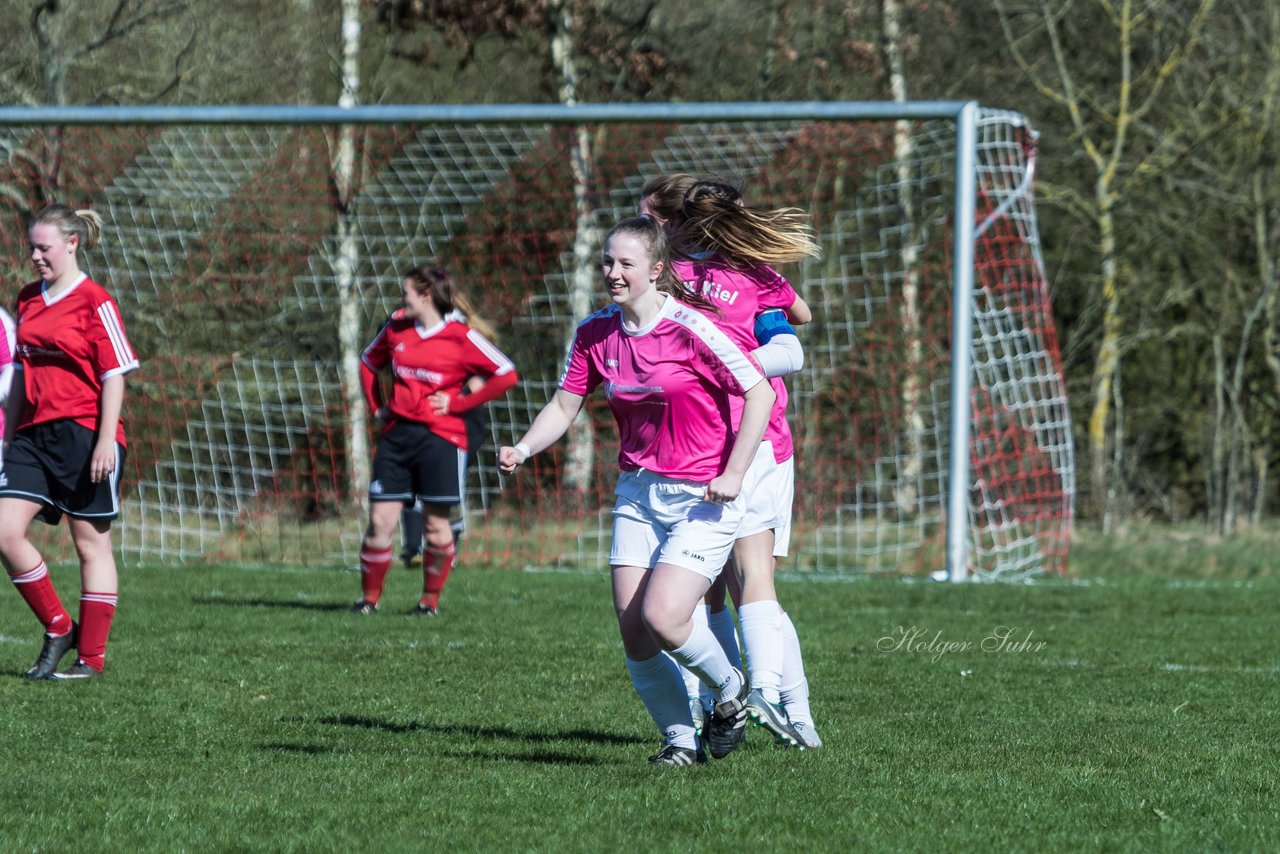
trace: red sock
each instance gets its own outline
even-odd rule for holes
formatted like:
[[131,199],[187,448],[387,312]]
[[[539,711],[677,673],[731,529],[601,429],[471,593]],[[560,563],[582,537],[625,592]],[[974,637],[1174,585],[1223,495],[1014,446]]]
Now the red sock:
[[364,547],[360,554],[360,562],[362,586],[362,597],[365,602],[373,605],[377,605],[383,589],[385,579],[392,561],[393,550],[389,548],[380,550]]
[[49,576],[46,563],[42,560],[36,567],[28,571],[10,577],[16,588],[43,626],[49,635],[60,636],[70,631],[72,624],[71,618],[61,602]]
[[103,670],[107,640],[116,608],[117,594],[85,592],[80,597],[80,630],[78,646],[78,660],[99,671]]
[[439,598],[454,564],[457,548],[451,543],[443,548],[431,545],[427,547],[424,563],[424,586],[420,604],[434,608],[438,606]]

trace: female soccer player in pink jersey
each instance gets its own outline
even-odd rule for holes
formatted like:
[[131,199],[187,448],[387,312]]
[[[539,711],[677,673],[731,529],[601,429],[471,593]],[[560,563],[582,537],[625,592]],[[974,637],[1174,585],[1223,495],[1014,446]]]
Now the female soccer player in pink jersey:
[[[690,303],[707,302],[683,291],[670,271],[668,238],[653,218],[636,217],[617,224],[606,238],[602,259],[604,276],[612,304],[579,323],[558,391],[517,444],[499,449],[499,468],[509,473],[563,436],[591,391],[602,386],[620,434],[619,469],[610,560],[614,603],[632,682],[664,738],[663,748],[649,760],[654,765],[691,765],[700,760],[692,719],[676,661],[695,673],[713,690],[716,703],[707,739],[711,754],[720,759],[739,745],[745,729],[748,688],[742,673],[732,666],[707,626],[693,622],[693,613],[729,555],[745,508],[741,495],[775,398],[772,390],[750,358]],[[744,399],[737,433],[730,427],[730,400]]]
[[[749,703],[750,715],[781,742],[811,748],[822,745],[811,716],[802,657],[794,626],[778,604],[773,577],[775,558],[787,555],[794,488],[794,446],[787,416],[788,390],[780,377],[801,368],[804,354],[788,323],[773,321],[781,310],[795,323],[808,323],[812,314],[794,289],[771,265],[797,261],[818,254],[805,217],[792,209],[760,210],[745,205],[738,190],[727,184],[678,173],[652,179],[642,188],[641,209],[662,220],[682,258],[675,269],[686,285],[709,297],[719,310],[712,318],[741,347],[754,350],[778,397],[764,438],[773,452],[773,467],[757,479],[761,490],[748,498],[748,511],[734,555],[739,585],[735,592],[753,690]],[[708,618],[717,635],[731,652],[736,648],[731,615],[724,609],[722,588]],[[773,336],[766,346],[758,336]]]
[[11,316],[4,308],[0,307],[0,470],[2,470],[3,456],[3,443],[5,420],[5,411],[12,383],[16,342],[16,327]]
[[[426,549],[422,598],[410,613],[436,617],[440,596],[456,555],[449,510],[463,501],[468,436],[463,414],[498,397],[517,384],[518,377],[511,360],[478,331],[460,318],[476,316],[451,276],[440,268],[418,267],[406,273],[402,284],[403,307],[394,313],[362,355],[361,382],[370,411],[385,425],[375,454],[368,523],[360,554],[362,596],[351,610],[367,615],[376,612],[392,557],[392,538],[403,507],[420,501],[424,520]],[[377,375],[386,367],[392,372],[392,394],[386,401]],[[484,379],[469,395],[460,393],[470,377]]]
[[[29,226],[31,261],[41,280],[25,286],[18,297],[16,367],[6,420],[6,450],[0,488],[0,557],[14,584],[46,630],[42,649],[27,678],[86,679],[103,672],[107,641],[118,597],[118,580],[109,531],[120,510],[120,477],[125,455],[125,430],[121,414],[125,375],[139,367],[115,303],[104,288],[80,271],[77,252],[90,249],[101,239],[102,221],[97,213],[53,203],[40,211]],[[81,593],[78,623],[72,620],[56,593],[43,558],[26,534],[34,517],[56,525],[65,513],[80,562]],[[56,671],[61,658],[73,647],[78,647],[78,662],[62,672]]]

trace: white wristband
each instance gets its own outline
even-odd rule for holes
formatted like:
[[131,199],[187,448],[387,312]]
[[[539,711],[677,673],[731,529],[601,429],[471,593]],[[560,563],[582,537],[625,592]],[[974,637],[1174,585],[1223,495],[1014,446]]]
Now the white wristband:
[[531,455],[530,447],[525,442],[519,442],[514,445],[514,449],[522,455],[520,462],[522,463],[528,459]]

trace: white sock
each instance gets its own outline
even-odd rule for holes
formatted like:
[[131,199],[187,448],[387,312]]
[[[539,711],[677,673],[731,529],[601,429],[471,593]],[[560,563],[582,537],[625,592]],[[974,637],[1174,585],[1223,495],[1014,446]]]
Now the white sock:
[[792,724],[804,723],[812,727],[813,723],[809,700],[809,685],[805,674],[802,655],[797,633],[789,616],[783,611],[783,661],[780,686],[780,699]]
[[660,653],[644,661],[626,659],[632,683],[654,722],[663,736],[665,743],[696,750],[695,735],[687,701],[674,661],[667,655]]
[[742,605],[738,611],[752,688],[760,690],[767,702],[776,703],[780,701],[779,692],[783,662],[782,635],[783,628],[782,611],[777,601],[764,600]]
[[[731,665],[744,672],[737,633],[737,626],[733,612],[727,606],[719,611],[706,609],[709,627],[724,651]],[[715,700],[710,688],[704,685],[701,691],[701,699],[704,707],[711,708]]]
[[708,615],[708,624],[731,664],[741,670],[741,656],[737,633],[737,628],[733,614],[730,608],[726,607],[719,611],[711,611]]
[[703,683],[714,689],[716,703],[736,697],[741,688],[741,681],[708,627],[695,622],[694,629],[686,643],[670,653],[675,660],[698,676]]
[[[681,665],[680,669],[686,689],[686,694],[689,699],[700,698],[703,686],[699,676]],[[700,605],[694,609],[692,617],[695,627],[699,625],[707,626],[707,610],[704,606]]]

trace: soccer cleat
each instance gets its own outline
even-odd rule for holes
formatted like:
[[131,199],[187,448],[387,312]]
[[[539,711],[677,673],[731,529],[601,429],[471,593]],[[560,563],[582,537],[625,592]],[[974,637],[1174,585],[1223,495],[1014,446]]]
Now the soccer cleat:
[[81,661],[77,661],[77,663],[69,668],[63,671],[55,673],[51,678],[57,680],[79,680],[95,678],[101,676],[102,672]]
[[349,609],[352,614],[367,615],[377,614],[378,610],[377,604],[373,604],[368,602],[363,599],[359,599]]
[[408,613],[412,616],[433,617],[439,616],[438,609],[433,606],[419,603]]
[[707,758],[695,749],[666,744],[655,756],[649,757],[648,762],[651,766],[666,767],[689,766],[705,763]]
[[747,713],[756,725],[764,727],[772,733],[779,744],[805,749],[800,736],[790,722],[782,705],[768,702],[760,690],[756,689],[751,691],[747,701]]
[[734,668],[741,681],[741,689],[735,697],[716,703],[710,720],[706,729],[706,743],[712,758],[722,759],[738,747],[744,741],[746,724],[748,718],[746,702],[750,692],[748,684],[740,671]]
[[418,552],[406,551],[400,556],[406,569],[412,569],[421,567],[422,563],[422,555]]
[[52,636],[45,634],[41,651],[35,663],[25,674],[26,678],[33,680],[39,680],[52,678],[58,665],[65,654],[75,647],[78,639],[78,627],[73,621],[71,628],[67,633],[60,636]]
[[794,729],[800,737],[801,745],[804,749],[817,749],[822,747],[823,743],[815,727],[810,723],[799,722],[794,725]]

